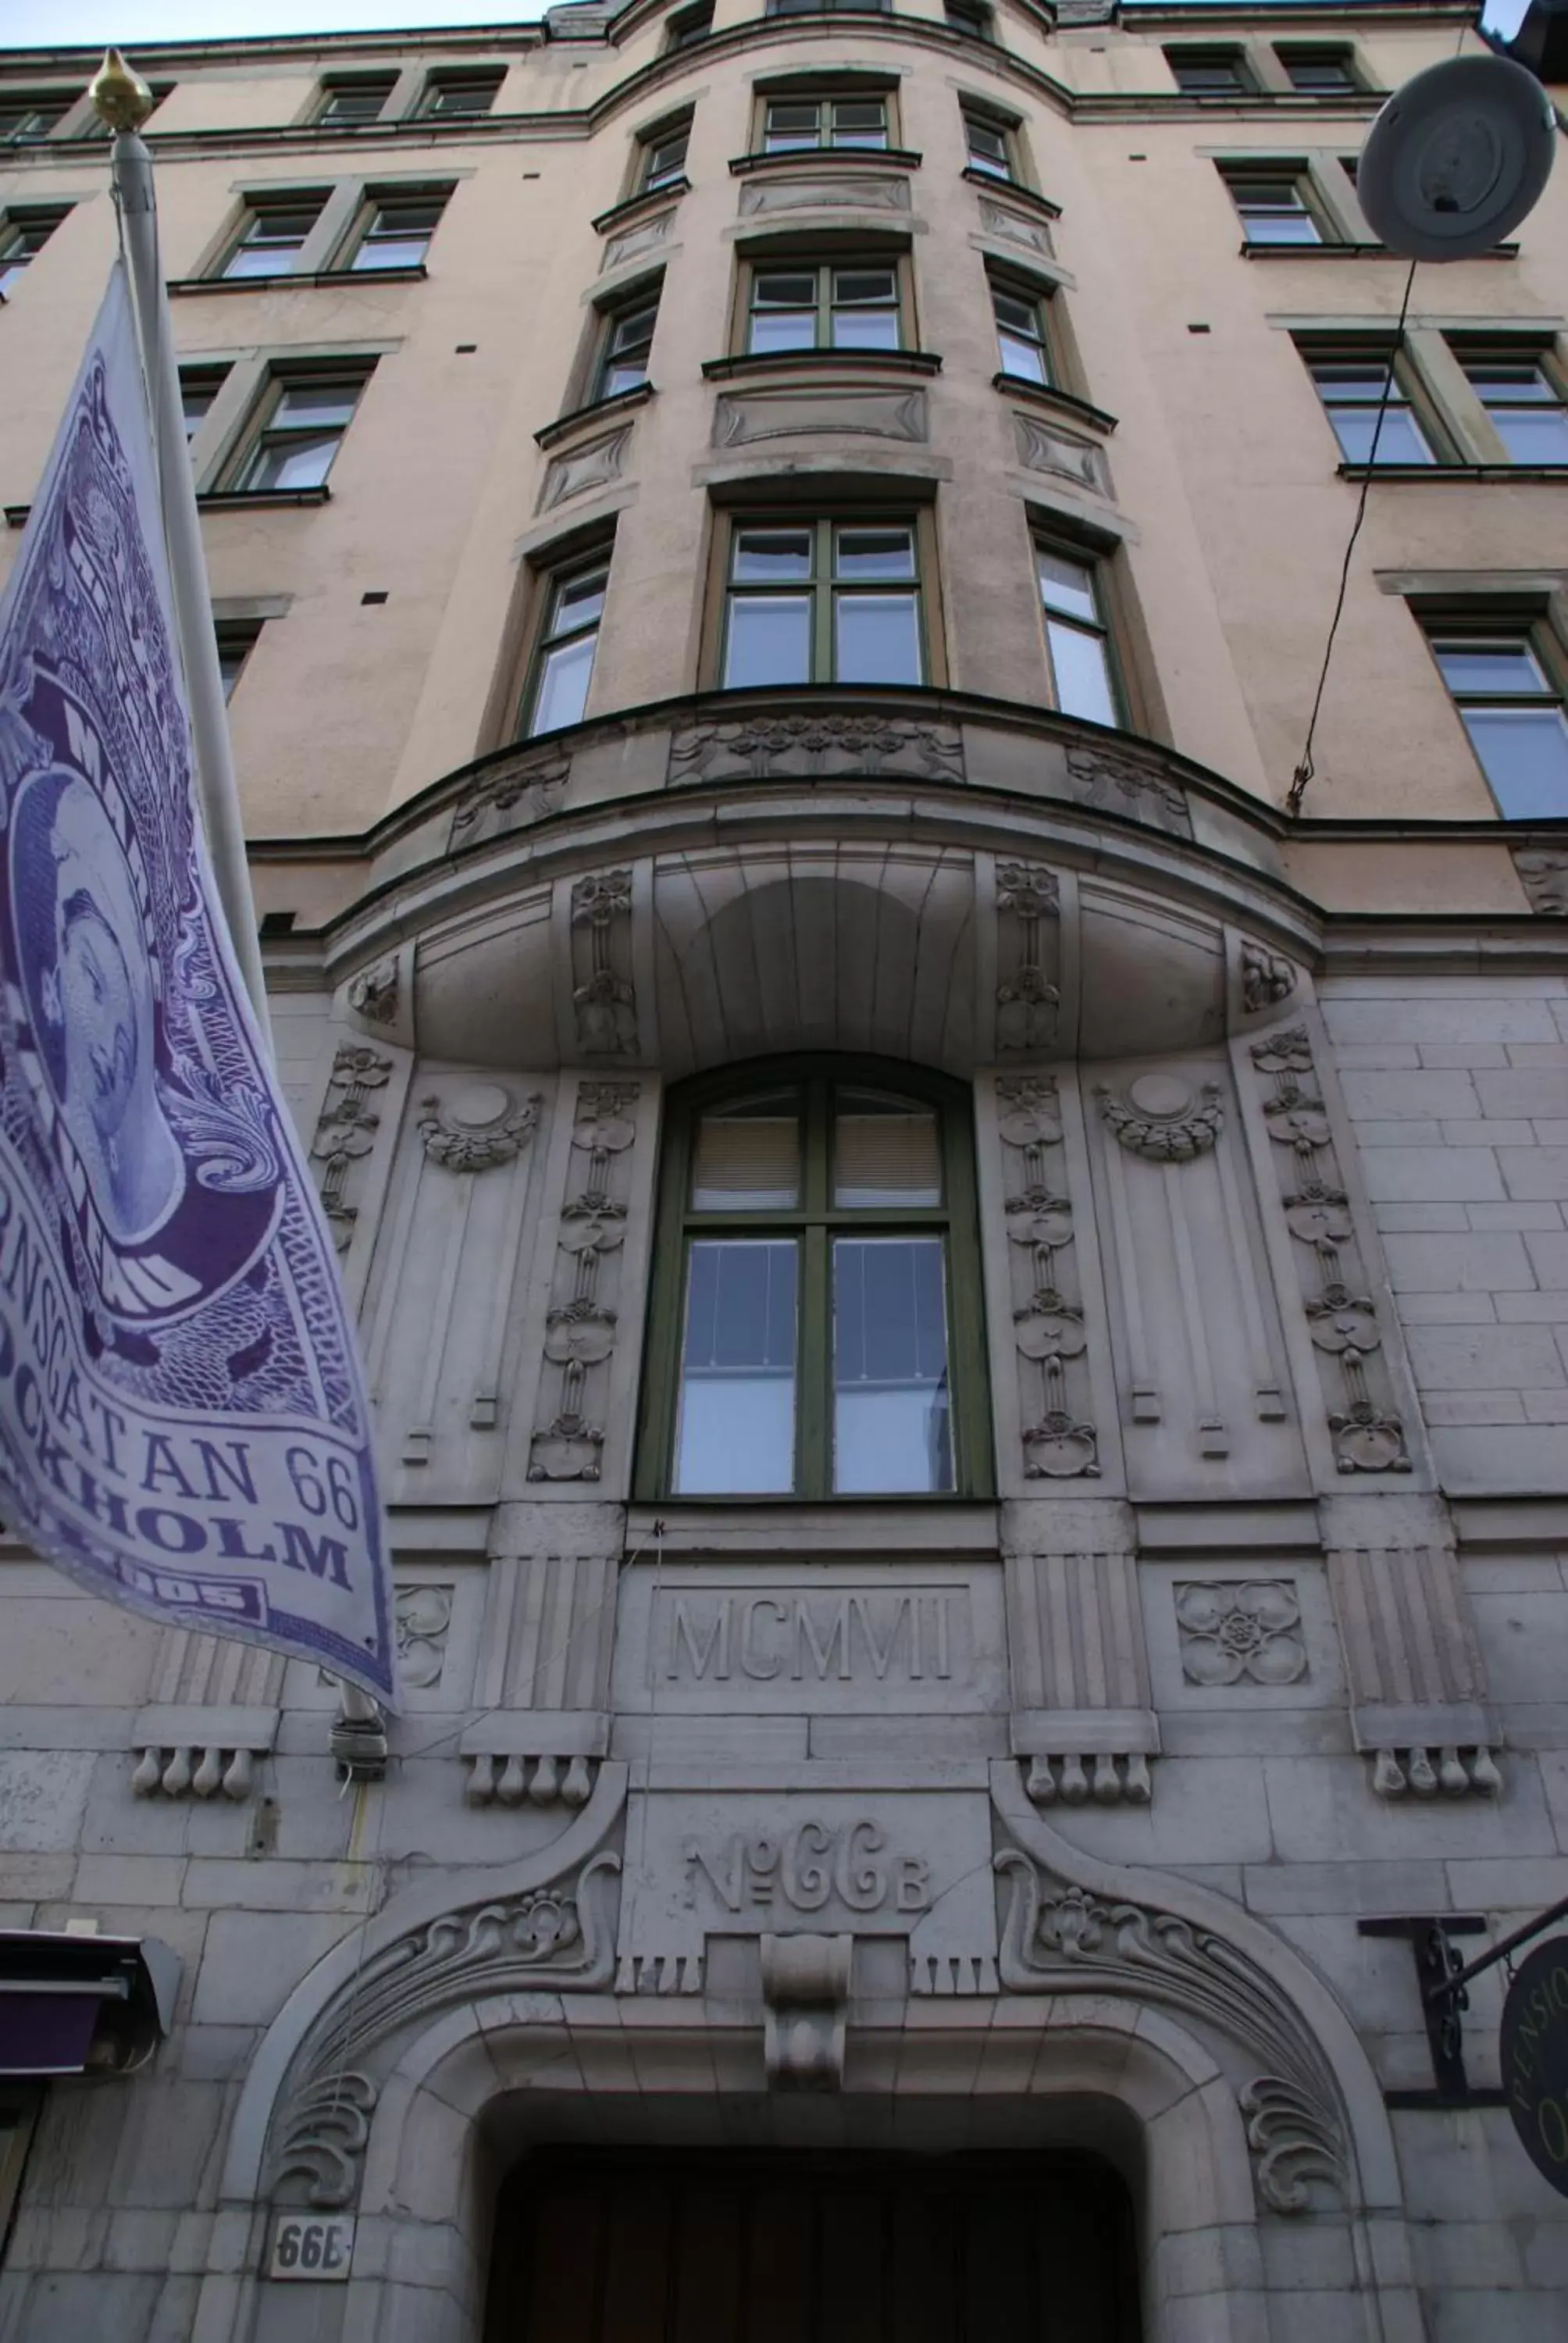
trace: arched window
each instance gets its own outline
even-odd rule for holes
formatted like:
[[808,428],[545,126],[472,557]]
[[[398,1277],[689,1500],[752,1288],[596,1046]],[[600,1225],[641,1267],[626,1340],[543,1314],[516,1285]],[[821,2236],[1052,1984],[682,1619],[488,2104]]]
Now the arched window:
[[638,1489],[644,1497],[986,1495],[991,1488],[969,1099],[960,1086],[898,1064],[845,1060],[770,1061],[685,1084],[669,1100],[643,1397]]

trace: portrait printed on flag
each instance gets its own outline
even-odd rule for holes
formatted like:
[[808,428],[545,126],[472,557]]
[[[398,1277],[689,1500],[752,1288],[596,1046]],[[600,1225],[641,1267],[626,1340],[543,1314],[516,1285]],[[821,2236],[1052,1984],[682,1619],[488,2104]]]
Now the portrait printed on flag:
[[126,298],[116,273],[0,619],[0,1512],[45,1554],[114,1600],[308,1656],[386,1697],[390,1692],[386,1559],[365,1395],[332,1250],[228,949],[196,813],[187,721],[172,632],[150,445]]

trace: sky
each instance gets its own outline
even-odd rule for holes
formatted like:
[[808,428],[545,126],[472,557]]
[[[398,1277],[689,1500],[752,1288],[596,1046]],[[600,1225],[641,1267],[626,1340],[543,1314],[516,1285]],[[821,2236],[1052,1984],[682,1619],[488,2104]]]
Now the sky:
[[[542,0],[504,0],[500,7],[485,8],[477,0],[228,0],[216,15],[211,0],[0,0],[0,46],[95,46],[113,41],[126,47],[149,42],[322,32],[362,32],[530,20],[541,13]],[[1511,35],[1523,13],[1527,0],[1487,0],[1485,21],[1490,28]]]

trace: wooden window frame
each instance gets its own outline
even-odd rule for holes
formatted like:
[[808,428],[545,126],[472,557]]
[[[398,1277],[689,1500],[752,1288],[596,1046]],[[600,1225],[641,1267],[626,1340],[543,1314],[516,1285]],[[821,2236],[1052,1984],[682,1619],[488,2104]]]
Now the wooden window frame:
[[393,265],[397,269],[427,266],[429,247],[439,229],[454,189],[454,182],[447,181],[424,185],[417,183],[368,184],[365,187],[354,218],[328,264],[332,271],[374,277],[381,271],[358,266],[358,255],[365,249],[382,212],[402,206],[433,206],[437,214],[426,238],[426,253],[417,263],[400,262]]
[[[1259,96],[1260,86],[1243,45],[1220,42],[1195,42],[1172,45],[1162,51],[1180,94],[1189,98],[1222,104]],[[1201,90],[1187,88],[1181,80],[1181,66],[1217,66],[1221,64],[1234,70],[1234,85],[1224,89]]]
[[[1568,712],[1568,645],[1543,596],[1499,594],[1450,598],[1426,595],[1408,598],[1440,685],[1501,821],[1526,824],[1548,818],[1538,814],[1511,814],[1505,809],[1464,719],[1465,707],[1553,706]],[[1438,655],[1440,642],[1464,639],[1516,644],[1533,656],[1546,680],[1546,689],[1539,695],[1456,693],[1442,672]]]
[[[999,371],[1010,382],[1022,382],[1037,388],[1064,390],[1064,372],[1051,307],[1054,293],[1023,273],[1011,271],[1000,263],[989,263],[986,269],[988,300],[991,307],[993,330],[997,337]],[[1039,326],[1039,342],[1045,370],[1042,382],[1036,382],[1034,377],[1015,375],[1003,364],[1000,339],[1001,325],[994,311],[998,295],[1030,307]]]
[[[19,204],[0,210],[0,302],[10,299],[4,290],[4,280],[13,273],[25,274],[59,229],[74,206],[69,204]],[[17,245],[31,231],[43,230],[38,242],[19,257]]]
[[[688,107],[664,117],[636,135],[632,181],[628,199],[670,193],[685,181],[689,142],[694,124],[694,109]],[[660,173],[657,178],[651,176],[655,157],[661,147],[671,144],[678,137],[681,142],[681,155],[674,166]]]
[[263,619],[216,619],[213,623],[219,653],[220,672],[226,658],[238,656],[233,678],[225,689],[226,704],[231,702],[250,658],[256,649],[266,620]]
[[47,116],[43,127],[33,131],[0,131],[0,155],[9,148],[22,149],[37,145],[54,137],[80,100],[81,89],[61,90],[39,88],[5,92],[0,98],[0,109],[6,113],[25,111],[28,116]]
[[[1054,615],[1084,634],[1098,635],[1103,647],[1118,729],[1134,729],[1136,710],[1127,664],[1121,648],[1122,617],[1113,573],[1115,555],[1047,523],[1035,522],[1030,528],[1030,566],[1051,709],[1073,721],[1091,721],[1062,708],[1050,638],[1050,618]],[[1040,577],[1038,556],[1043,552],[1085,569],[1091,578],[1097,615],[1093,623],[1048,609]]]
[[[987,181],[999,186],[1028,186],[1017,120],[977,98],[960,94],[960,105],[968,169]],[[989,163],[976,160],[971,132],[979,126],[1001,138],[1007,169],[1000,172]]]
[[[896,86],[850,78],[837,80],[822,77],[807,85],[781,86],[772,83],[758,90],[754,106],[751,151],[753,155],[815,155],[846,156],[884,154],[900,150],[900,131]],[[884,138],[881,147],[847,142],[841,145],[820,136],[821,119],[835,104],[879,103],[883,111]],[[771,149],[767,145],[769,110],[775,106],[816,106],[819,118],[819,135],[815,143]]]
[[[1310,163],[1302,158],[1287,156],[1276,162],[1220,162],[1220,174],[1242,229],[1244,245],[1253,248],[1303,249],[1344,244],[1345,239],[1340,224],[1328,210],[1319,193]],[[1310,244],[1299,239],[1256,237],[1251,233],[1251,223],[1242,207],[1239,189],[1245,184],[1290,186],[1298,196],[1301,210],[1312,222],[1317,233]]]
[[731,355],[739,357],[769,355],[750,351],[750,322],[755,312],[755,284],[759,274],[815,273],[818,282],[815,306],[817,339],[788,354],[803,359],[811,357],[849,364],[866,358],[892,354],[874,348],[838,347],[830,340],[832,313],[837,306],[832,300],[832,278],[834,270],[890,269],[894,277],[899,333],[895,352],[907,353],[920,348],[914,310],[912,266],[907,246],[886,247],[855,246],[842,250],[824,250],[819,242],[802,251],[766,247],[745,255],[739,277]]
[[[323,79],[317,108],[311,118],[313,126],[328,130],[351,129],[358,125],[382,120],[397,88],[397,74],[331,75]],[[330,119],[333,104],[339,94],[358,88],[381,90],[381,100],[374,113],[347,116],[339,122]]]
[[245,193],[240,218],[220,246],[207,274],[216,281],[244,283],[248,271],[230,277],[230,266],[241,251],[250,247],[251,229],[269,215],[303,212],[314,206],[310,225],[298,243],[286,253],[279,246],[277,267],[253,272],[256,278],[307,274],[298,265],[314,235],[322,227],[324,216],[335,190],[318,187],[273,192],[262,187]]
[[638,281],[635,286],[619,289],[614,297],[597,306],[595,336],[585,387],[584,406],[596,406],[611,397],[629,396],[632,389],[649,386],[649,367],[645,367],[640,386],[628,386],[620,392],[610,392],[606,387],[606,378],[614,356],[613,344],[618,327],[651,307],[654,320],[648,337],[649,361],[663,293],[664,273],[661,269]]
[[[940,1504],[989,1499],[994,1493],[987,1353],[970,1091],[950,1077],[899,1061],[827,1054],[759,1060],[695,1078],[671,1091],[666,1106],[633,1488],[638,1500],[713,1504]],[[866,1234],[940,1232],[945,1237],[949,1390],[955,1484],[951,1490],[840,1493],[832,1487],[831,1236],[858,1231]],[[794,1488],[788,1493],[674,1495],[674,1447],[679,1390],[688,1247],[693,1233],[799,1237]],[[946,1201],[938,1207],[849,1209],[831,1205],[829,1123],[833,1086],[890,1091],[933,1106],[939,1117]],[[800,1202],[792,1212],[696,1212],[688,1206],[692,1143],[699,1113],[730,1098],[788,1086],[803,1091]]]
[[[1493,417],[1492,408],[1470,378],[1470,367],[1535,367],[1553,395],[1558,411],[1568,415],[1568,375],[1555,335],[1544,329],[1511,332],[1503,327],[1494,332],[1450,329],[1442,337],[1464,379],[1464,391],[1483,420],[1487,440],[1495,440],[1498,451],[1495,461],[1530,470],[1529,459],[1514,459]],[[1548,412],[1550,402],[1521,401],[1519,405]]]
[[247,478],[284,397],[294,387],[355,386],[354,407],[347,422],[337,431],[337,447],[327,468],[327,475],[308,492],[325,489],[374,371],[376,360],[274,360],[268,364],[246,419],[219,473],[219,492],[289,495],[301,491],[250,486]]
[[682,54],[699,46],[713,35],[714,0],[695,0],[695,4],[675,11],[668,20],[663,52],[668,55]]
[[[715,536],[713,570],[716,606],[707,667],[716,692],[729,689],[723,682],[731,605],[733,547],[738,530],[785,527],[813,531],[813,569],[805,588],[812,596],[811,672],[805,684],[772,687],[783,690],[814,688],[918,689],[944,687],[947,679],[936,621],[940,608],[933,515],[930,505],[891,500],[886,506],[856,498],[819,502],[815,498],[808,503],[740,506],[726,509]],[[833,586],[831,532],[840,527],[909,527],[914,539],[916,610],[922,673],[918,684],[879,687],[839,684],[830,670],[833,663]],[[820,553],[825,532],[829,548],[825,566]],[[766,686],[736,686],[736,689],[766,689]]]
[[[498,73],[494,68],[477,69],[457,67],[434,69],[427,75],[420,89],[414,118],[448,120],[482,119],[493,112],[506,78],[505,68]],[[485,106],[446,113],[437,103],[446,91],[461,86],[487,90],[489,102]]]
[[[1352,43],[1295,41],[1274,41],[1274,55],[1296,96],[1321,97],[1329,104],[1338,97],[1365,96],[1370,85],[1361,69]],[[1342,88],[1318,91],[1302,87],[1295,82],[1292,63],[1331,62],[1343,68],[1346,78]]]
[[[587,543],[540,559],[534,568],[534,603],[522,689],[518,699],[512,737],[520,743],[548,736],[531,729],[549,652],[562,642],[592,635],[595,648],[585,694],[585,720],[588,697],[591,692],[598,643],[603,631],[614,549],[613,535],[602,535]],[[602,568],[605,578],[601,608],[591,627],[568,628],[558,637],[551,632],[551,622],[562,588]],[[551,727],[550,731],[573,728]]]
[[[1375,465],[1346,454],[1334,427],[1332,414],[1316,374],[1318,366],[1355,365],[1376,367],[1390,367],[1401,397],[1390,400],[1390,412],[1405,411],[1412,415],[1429,449],[1434,472],[1462,459],[1455,445],[1454,437],[1409,346],[1396,347],[1392,331],[1381,335],[1325,337],[1302,336],[1296,345],[1339,452],[1342,464],[1352,470],[1395,468],[1411,459],[1397,457],[1381,458]],[[1375,401],[1366,410],[1376,414]]]

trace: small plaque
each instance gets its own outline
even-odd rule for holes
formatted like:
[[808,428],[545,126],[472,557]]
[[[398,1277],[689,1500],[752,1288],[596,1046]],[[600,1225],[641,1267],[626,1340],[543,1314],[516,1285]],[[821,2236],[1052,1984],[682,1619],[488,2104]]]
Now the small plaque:
[[270,2278],[322,2282],[347,2281],[350,2273],[356,2227],[355,2217],[283,2213],[276,2217],[266,2273]]

